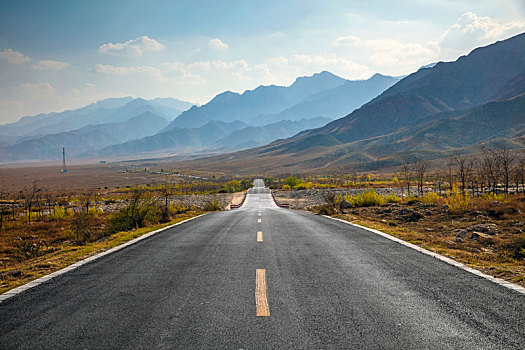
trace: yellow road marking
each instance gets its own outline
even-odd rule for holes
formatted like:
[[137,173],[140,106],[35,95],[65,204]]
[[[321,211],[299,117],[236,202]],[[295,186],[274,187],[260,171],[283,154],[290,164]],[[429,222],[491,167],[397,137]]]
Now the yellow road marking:
[[259,211],[258,216],[261,216],[261,213]]
[[261,223],[262,221],[260,217],[258,220],[258,223]]
[[266,285],[265,269],[256,269],[256,288],[255,292],[256,304],[256,316],[270,316],[269,306],[267,298]]
[[263,238],[262,231],[258,231],[257,234],[257,242],[263,242]]

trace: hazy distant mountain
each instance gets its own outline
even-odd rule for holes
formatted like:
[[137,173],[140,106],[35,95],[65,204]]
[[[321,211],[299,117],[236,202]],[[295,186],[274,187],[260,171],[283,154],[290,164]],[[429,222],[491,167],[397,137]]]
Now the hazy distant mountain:
[[[212,121],[198,128],[176,128],[144,138],[110,146],[102,149],[96,152],[96,156],[131,155],[143,153],[164,152],[168,151],[175,152],[192,149],[201,149],[211,145],[231,133],[247,126],[246,124],[239,121],[235,121],[227,123],[216,121]],[[89,157],[93,155],[86,154],[85,157]]]
[[284,120],[271,124],[263,126],[250,126],[231,133],[211,146],[210,149],[215,150],[239,150],[264,145],[281,138],[286,138],[294,135],[301,131],[319,127],[331,121],[331,119],[320,117],[309,119],[303,119],[296,121]]
[[[199,127],[213,120],[227,122],[235,120],[239,120],[248,124],[252,123],[254,119],[263,114],[269,114],[278,113],[300,102],[306,97],[344,84],[347,80],[325,71],[309,77],[299,77],[290,87],[276,86],[260,86],[253,90],[248,90],[241,94],[228,91],[218,95],[208,103],[199,107],[195,106],[183,113],[172,122],[164,131],[177,127]],[[268,124],[260,120],[259,125]]]
[[312,131],[308,137],[318,137],[315,135],[329,135],[338,141],[335,143],[347,142],[385,134],[442,112],[469,108],[489,102],[509,83],[525,71],[525,33],[510,39],[485,47],[476,49],[467,56],[462,56],[456,62],[439,63],[431,69],[423,69],[403,79],[366,105],[343,118],[337,120],[318,130]]
[[131,97],[125,97],[123,98],[112,98],[100,101],[75,110],[67,110],[63,112],[56,113],[42,114],[24,117],[16,122],[0,125],[0,135],[18,136],[35,134],[35,130],[36,130],[46,125],[50,125],[76,118],[77,117],[81,118],[97,111],[101,113],[107,113],[112,110],[122,106],[133,100]]
[[451,151],[464,150],[482,142],[490,142],[503,139],[512,144],[516,137],[525,135],[525,85],[524,81],[525,65],[525,33],[476,50],[454,62],[441,62],[430,68],[421,69],[403,79],[367,104],[345,117],[334,121],[321,128],[306,131],[287,139],[274,142],[268,145],[228,155],[214,157],[192,162],[187,165],[198,169],[201,165],[211,170],[234,169],[238,172],[269,171],[285,172],[328,168],[333,169],[376,169],[387,166],[399,165],[402,155],[411,155],[413,160],[418,157],[434,158],[449,155]]
[[93,125],[86,126],[77,130],[48,135],[28,140],[9,146],[0,148],[0,161],[5,162],[9,161],[32,160],[60,159],[62,146],[66,148],[69,157],[73,158],[78,154],[98,149],[113,144],[124,142],[128,140],[139,138],[154,134],[168,123],[167,120],[148,111],[147,111],[124,122]]
[[88,125],[112,123],[120,123],[148,111],[158,115],[170,121],[177,117],[183,110],[176,109],[171,106],[177,106],[189,108],[192,104],[174,99],[159,99],[155,101],[148,101],[140,98],[134,99],[130,97],[123,98],[114,98],[101,101],[76,110],[70,110],[59,113],[42,114],[32,117],[25,117],[14,123],[4,125],[0,125],[0,141],[3,135],[8,135],[12,140],[14,136],[43,136],[49,134],[54,134],[67,131],[75,130]]
[[[149,101],[152,102],[158,105],[159,106],[163,106],[169,108],[173,110],[185,111],[192,107],[193,105],[194,104],[188,102],[172,98],[155,98]],[[176,116],[171,119],[173,119],[178,116]]]
[[276,122],[282,120],[299,120],[305,118],[312,118],[321,116],[326,118],[335,119],[344,116],[368,102],[399,81],[399,78],[376,74],[367,80],[347,81],[342,85],[308,96],[301,102],[277,114],[261,116],[253,120],[253,124],[258,125],[265,123]]

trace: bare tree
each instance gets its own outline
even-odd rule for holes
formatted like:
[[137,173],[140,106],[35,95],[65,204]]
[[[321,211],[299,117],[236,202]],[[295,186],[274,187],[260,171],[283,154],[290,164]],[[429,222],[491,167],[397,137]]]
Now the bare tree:
[[161,220],[162,222],[166,222],[170,220],[169,205],[169,198],[173,193],[172,194],[172,189],[169,183],[167,182],[163,184],[163,185],[159,190],[160,193],[163,199],[163,205],[161,213]]
[[468,164],[467,163],[468,171],[468,178],[470,181],[470,185],[473,195],[479,195],[478,189],[479,179],[478,174],[476,170],[478,166],[478,159],[475,157],[469,157]]
[[420,160],[414,164],[417,180],[417,184],[419,195],[422,196],[423,194],[423,188],[425,176],[427,170],[430,163],[428,160]]
[[509,191],[509,187],[512,164],[515,158],[515,156],[506,145],[502,144],[498,144],[495,153],[500,169],[503,182],[504,182],[504,186],[506,198],[508,198]]
[[410,164],[408,164],[406,160],[403,160],[403,174],[404,178],[407,188],[407,196],[410,196],[410,182],[411,172],[411,168]]
[[463,195],[465,193],[467,181],[470,174],[470,169],[469,167],[470,163],[468,160],[467,156],[462,154],[455,154],[453,157],[457,167],[457,173],[461,182],[461,187]]
[[[522,192],[525,193],[525,155],[522,155],[522,156],[518,158],[517,171],[519,179],[519,182],[521,182]],[[517,192],[519,192],[518,189],[517,187]]]
[[93,188],[92,188],[85,192],[84,194],[81,198],[81,207],[82,209],[85,213],[89,213],[89,209],[91,204],[96,202],[97,198],[97,190]]
[[487,183],[490,192],[492,192],[493,198],[496,194],[498,181],[499,181],[501,170],[500,160],[495,151],[484,146],[482,146],[482,171]]
[[7,217],[7,216],[9,212],[8,208],[9,202],[9,193],[8,191],[4,189],[0,189],[0,234],[3,233],[3,228],[4,218]]
[[24,207],[27,213],[28,217],[28,223],[30,226],[31,222],[31,214],[34,204],[35,206],[35,201],[38,194],[38,193],[42,190],[38,187],[36,179],[29,188],[25,188],[24,191]]
[[454,164],[455,164],[453,159],[449,159],[446,164],[447,165],[448,173],[449,190],[452,190],[453,188],[454,181],[453,178],[453,170]]
[[49,221],[51,221],[51,217],[52,211],[54,207],[55,203],[55,196],[53,192],[47,189],[46,189],[44,193],[44,197],[48,210]]
[[10,199],[12,200],[10,202],[11,206],[11,210],[12,220],[15,221],[16,219],[16,209],[18,205],[18,201],[20,198],[20,193],[14,192],[13,192]]

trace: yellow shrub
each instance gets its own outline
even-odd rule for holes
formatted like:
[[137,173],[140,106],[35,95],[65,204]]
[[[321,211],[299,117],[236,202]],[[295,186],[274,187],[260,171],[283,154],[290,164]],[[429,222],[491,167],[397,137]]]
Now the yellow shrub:
[[397,203],[401,202],[401,198],[396,195],[385,195],[387,196],[383,196],[385,203]]
[[471,194],[467,191],[463,194],[454,184],[452,191],[448,190],[445,199],[450,211],[455,212],[463,212],[469,209],[471,201]]
[[426,203],[433,203],[437,201],[442,198],[436,193],[434,192],[429,192],[421,197],[420,198],[421,202]]
[[501,194],[493,196],[491,193],[485,193],[481,196],[486,200],[495,201],[504,201],[505,199],[505,194]]
[[55,207],[50,215],[50,216],[52,220],[56,220],[65,218],[70,217],[74,214],[72,209],[67,209],[67,210],[61,207]]
[[377,205],[382,205],[385,201],[383,197],[377,194],[375,190],[372,189],[361,193],[357,195],[353,195],[349,194],[345,196],[345,199],[356,207],[372,206]]

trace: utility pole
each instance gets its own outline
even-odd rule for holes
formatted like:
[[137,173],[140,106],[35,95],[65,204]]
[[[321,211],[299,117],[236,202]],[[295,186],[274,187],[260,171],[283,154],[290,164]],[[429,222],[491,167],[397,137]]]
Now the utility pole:
[[62,150],[63,157],[62,164],[62,168],[61,173],[65,173],[68,172],[67,167],[66,169],[65,153],[65,147],[63,147]]

